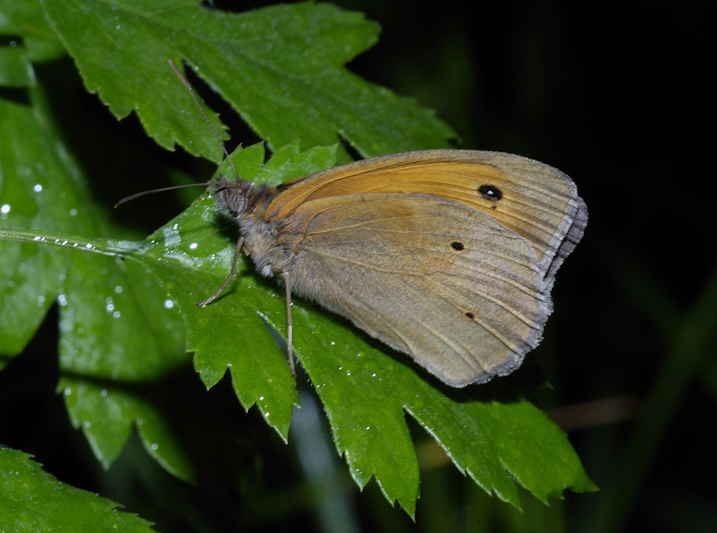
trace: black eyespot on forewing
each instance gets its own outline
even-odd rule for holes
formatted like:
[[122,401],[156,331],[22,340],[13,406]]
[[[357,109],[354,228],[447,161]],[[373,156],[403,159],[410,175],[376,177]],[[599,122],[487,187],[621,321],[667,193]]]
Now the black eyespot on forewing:
[[464,248],[465,247],[463,243],[458,241],[455,241],[450,244],[453,249],[457,251],[462,251]]
[[470,312],[465,312],[464,314],[468,319],[473,320],[475,319],[475,317],[474,313]]
[[489,184],[485,184],[480,186],[477,190],[480,195],[485,199],[495,202],[499,201],[503,198],[503,194],[501,190],[497,187]]

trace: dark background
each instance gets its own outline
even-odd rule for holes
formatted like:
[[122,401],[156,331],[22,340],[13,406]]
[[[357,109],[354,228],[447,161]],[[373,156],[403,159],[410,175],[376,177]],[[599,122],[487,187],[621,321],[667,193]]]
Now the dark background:
[[[353,511],[346,513],[345,528],[387,531],[713,531],[717,522],[717,490],[715,486],[717,367],[714,320],[717,244],[711,157],[713,142],[714,17],[696,3],[631,2],[590,4],[562,1],[463,2],[339,1],[335,4],[364,12],[384,28],[379,44],[353,61],[348,68],[367,79],[415,99],[457,129],[456,147],[516,152],[560,168],[574,179],[591,215],[584,239],[562,268],[553,293],[556,306],[542,345],[529,358],[544,370],[554,389],[535,400],[566,427],[589,475],[602,491],[552,500],[549,510],[526,494],[524,515],[494,498],[489,498],[448,464],[424,470],[416,525],[399,509],[391,509],[373,483],[360,495],[339,460],[337,489],[351,495]],[[211,460],[198,487],[188,489],[153,465],[135,438],[108,476],[97,466],[81,434],[70,430],[61,399],[52,392],[56,376],[57,315],[52,313],[28,351],[0,375],[2,400],[12,399],[24,371],[39,389],[22,393],[27,412],[11,420],[40,419],[37,427],[49,432],[2,439],[2,443],[33,453],[59,479],[120,501],[130,510],[157,522],[160,531],[192,531],[192,524],[214,522],[209,532],[237,524],[253,532],[317,527],[313,504],[295,461],[256,413],[243,414],[226,380],[206,394],[191,370],[166,387],[183,391],[187,402],[204,402],[197,412],[217,411],[217,420],[196,421],[195,427],[236,427],[236,440],[244,450],[226,470],[246,473],[231,486],[240,496],[212,483],[222,474]],[[216,1],[217,6],[242,11],[272,3]],[[115,123],[95,97],[86,95],[108,123]],[[151,483],[162,483],[162,498],[151,492]],[[425,433],[414,425],[412,433],[425,441]],[[8,435],[21,433],[8,423]],[[230,456],[223,449],[215,457]]]

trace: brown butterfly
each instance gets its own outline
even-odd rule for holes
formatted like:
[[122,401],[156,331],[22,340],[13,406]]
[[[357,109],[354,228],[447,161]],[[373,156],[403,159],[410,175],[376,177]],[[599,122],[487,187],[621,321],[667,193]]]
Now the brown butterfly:
[[[234,217],[242,234],[236,250],[249,254],[261,275],[280,277],[286,287],[289,356],[292,363],[291,294],[319,303],[322,307],[351,320],[354,324],[392,348],[405,353],[449,385],[460,387],[510,373],[520,365],[526,353],[539,343],[545,322],[552,311],[550,293],[557,270],[579,241],[587,224],[587,210],[571,179],[557,169],[523,157],[503,153],[459,150],[429,150],[372,158],[313,174],[273,187],[223,177],[212,184],[218,204]],[[220,289],[200,306],[212,302],[226,286],[235,272],[236,255],[231,274]]]

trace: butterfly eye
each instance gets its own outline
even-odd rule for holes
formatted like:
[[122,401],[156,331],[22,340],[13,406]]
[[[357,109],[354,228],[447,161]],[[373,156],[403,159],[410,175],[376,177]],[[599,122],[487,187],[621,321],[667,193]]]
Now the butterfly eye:
[[484,199],[496,202],[503,198],[503,194],[501,190],[497,187],[493,185],[486,184],[480,186],[477,190]]

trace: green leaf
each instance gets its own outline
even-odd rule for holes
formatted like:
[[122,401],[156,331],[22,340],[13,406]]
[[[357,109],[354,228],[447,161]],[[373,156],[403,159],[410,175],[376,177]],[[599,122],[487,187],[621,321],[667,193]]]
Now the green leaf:
[[192,66],[193,72],[217,91],[273,150],[299,139],[302,147],[336,144],[341,136],[365,157],[422,148],[447,147],[446,138],[453,136],[452,130],[414,102],[352,75],[341,66],[377,42],[378,24],[365,20],[363,14],[343,11],[329,4],[302,3],[270,7],[234,15],[201,7],[193,0],[174,0],[139,2],[84,0],[69,3],[59,0],[43,0],[48,17],[78,66],[88,91],[97,93],[119,119],[135,110],[147,131],[160,145],[171,149],[176,141],[188,151],[219,162],[220,152],[185,91],[166,64],[170,58],[179,65],[181,58]]
[[[63,377],[57,387],[64,391],[71,419],[88,437],[99,460],[107,467],[117,456],[137,419],[157,421],[159,417],[151,403],[132,384],[143,384],[158,380],[188,362],[183,349],[184,330],[176,309],[167,305],[168,298],[146,269],[96,254],[79,253],[77,244],[59,250],[46,247],[54,238],[46,237],[38,230],[31,245],[0,240],[0,322],[3,326],[0,353],[10,357],[23,350],[53,303],[58,301],[60,310],[60,365]],[[0,202],[0,227],[27,228],[31,233],[36,228],[53,228],[54,234],[106,235],[127,233],[110,223],[106,212],[98,209],[87,199],[92,196],[81,170],[60,138],[43,87],[30,88],[30,102],[26,104],[0,98],[0,127],[4,135],[0,148],[1,193]],[[156,442],[144,442],[148,448],[155,447],[171,471],[187,479],[192,477],[186,458],[180,458],[179,447],[162,428],[157,430],[165,437],[159,449]],[[96,386],[98,381],[112,383],[113,393],[108,395],[106,387]],[[105,416],[111,412],[112,425]],[[66,394],[82,390],[82,394]]]
[[63,530],[77,532],[95,532],[102,531],[125,532],[152,532],[151,523],[133,514],[118,511],[119,504],[86,491],[75,488],[63,483],[44,471],[38,463],[30,460],[30,455],[0,446],[0,530],[19,533],[28,532]]

